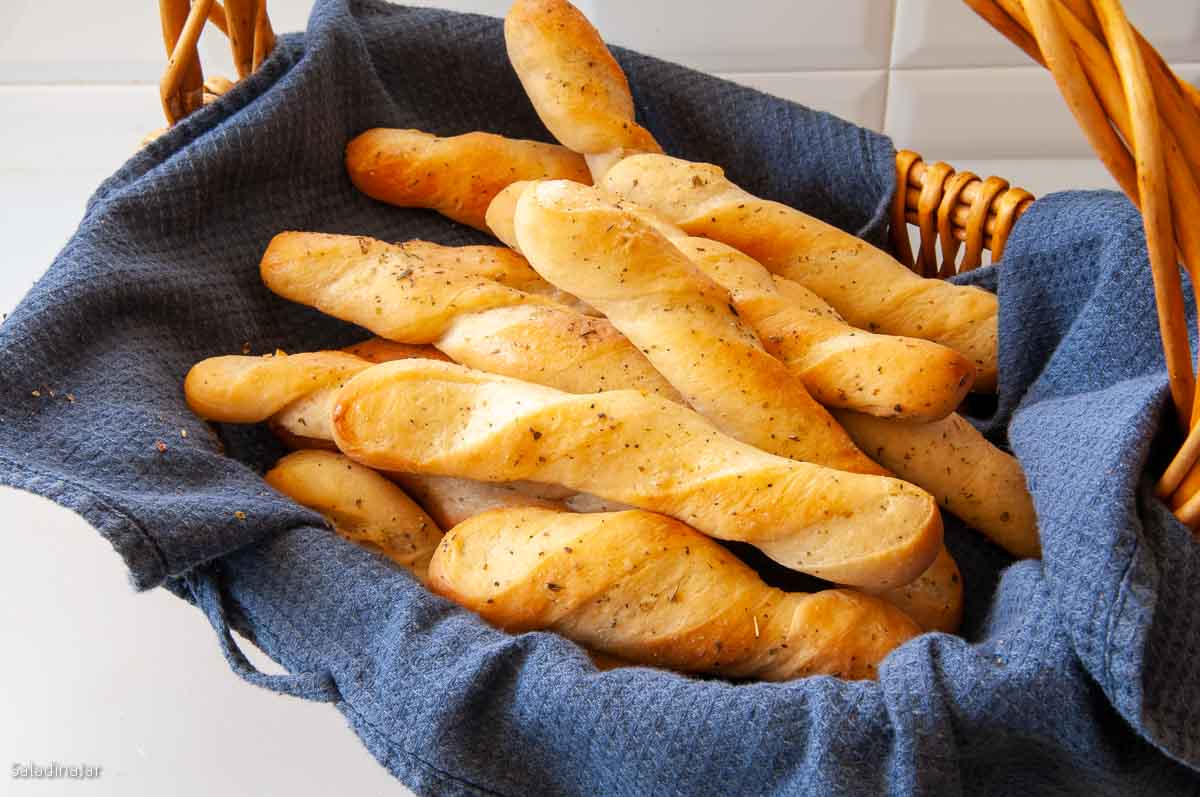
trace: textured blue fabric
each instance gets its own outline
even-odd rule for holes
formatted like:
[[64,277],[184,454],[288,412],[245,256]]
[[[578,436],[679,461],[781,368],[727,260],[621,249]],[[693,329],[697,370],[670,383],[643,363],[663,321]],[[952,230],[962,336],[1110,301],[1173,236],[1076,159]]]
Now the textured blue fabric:
[[[262,428],[208,427],[189,414],[180,394],[184,373],[203,356],[242,351],[297,350],[349,343],[365,333],[272,296],[258,283],[257,260],[273,233],[294,228],[468,244],[484,239],[429,212],[397,210],[355,193],[340,160],[346,140],[370,126],[418,127],[448,134],[477,129],[546,139],[507,64],[497,20],[345,0],[319,2],[304,36],[286,36],[262,71],[146,148],[98,190],[75,236],[0,331],[0,481],[49,496],[84,515],[124,556],[136,587],[165,586],[205,611],[234,670],[267,688],[335,704],[379,761],[418,792],[430,794],[833,794],[1200,794],[1200,549],[1147,490],[1146,465],[1151,450],[1171,451],[1175,432],[1162,419],[1166,382],[1139,219],[1125,199],[1105,193],[1053,195],[1036,203],[1016,228],[1003,267],[972,276],[1001,293],[1001,392],[994,417],[979,420],[999,442],[1007,437],[1026,468],[1041,521],[1046,559],[1016,563],[950,518],[946,538],[963,569],[968,592],[964,638],[928,633],[892,653],[875,684],[816,677],[785,684],[733,684],[632,667],[599,674],[575,645],[549,634],[505,635],[427,592],[395,566],[330,534],[318,517],[267,489],[259,475],[281,451]],[[724,163],[733,178],[759,194],[786,201],[877,242],[883,232],[893,178],[891,142],[831,117],[634,53],[621,52],[644,121],[672,154]],[[294,675],[256,674],[228,634],[228,619]]]

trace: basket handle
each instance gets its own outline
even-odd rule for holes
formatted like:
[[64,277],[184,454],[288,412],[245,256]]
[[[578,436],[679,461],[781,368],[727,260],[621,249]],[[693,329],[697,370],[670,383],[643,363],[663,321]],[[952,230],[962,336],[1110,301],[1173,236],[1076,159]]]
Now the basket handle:
[[[998,177],[990,177],[984,180],[969,172],[958,172],[943,161],[928,166],[919,154],[910,150],[901,150],[896,155],[896,189],[891,210],[890,241],[893,254],[900,262],[922,276],[946,278],[981,266],[983,248],[991,249],[993,262],[999,261],[1009,236],[1016,222],[1035,199],[1026,189],[1010,187],[1008,182]],[[917,225],[920,245],[915,258],[908,235],[908,224]],[[963,258],[958,262],[957,255],[962,243],[967,245]],[[938,263],[938,244],[941,248],[941,264]]]
[[159,84],[163,110],[169,126],[227,91],[235,84],[223,76],[204,81],[197,43],[207,21],[228,37],[239,80],[243,79],[257,69],[275,47],[275,38],[268,15],[265,0],[227,0],[224,6],[217,0],[159,0],[163,39],[169,61]]
[[1156,304],[1174,411],[1182,427],[1188,430],[1185,442],[1156,485],[1158,496],[1169,500],[1178,519],[1194,529],[1200,526],[1200,398],[1196,388],[1179,265],[1187,271],[1194,285],[1200,285],[1200,173],[1200,92],[1174,73],[1161,56],[1129,22],[1118,0],[963,0],[982,17],[1050,71],[1092,146],[1122,189],[1142,214],[1155,289]]

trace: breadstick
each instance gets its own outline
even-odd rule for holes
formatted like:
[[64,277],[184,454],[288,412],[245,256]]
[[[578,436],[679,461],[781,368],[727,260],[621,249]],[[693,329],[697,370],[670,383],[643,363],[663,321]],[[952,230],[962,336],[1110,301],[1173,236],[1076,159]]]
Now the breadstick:
[[590,22],[566,0],[516,0],[505,18],[504,31],[509,59],[544,126],[566,147],[585,156],[593,177],[599,178],[610,164],[632,152],[662,152],[651,134],[635,122],[634,103],[625,75]]
[[[273,291],[360,325],[384,337],[410,343],[432,343],[455,360],[514,377],[538,380],[540,374],[554,374],[565,389],[590,392],[605,390],[610,373],[629,376],[628,385],[678,401],[680,396],[647,359],[605,319],[587,316],[555,301],[550,293],[562,294],[552,287],[537,296],[478,274],[509,258],[524,259],[500,247],[448,247],[422,243],[415,258],[396,256],[367,239],[318,234],[286,233],[275,237],[263,258],[264,280]],[[495,258],[474,252],[465,258],[459,250],[494,250]],[[523,279],[523,284],[544,281],[525,264],[532,277]]]
[[572,393],[590,393],[613,389],[634,389],[679,402],[684,400],[654,367],[608,320],[572,313],[561,308],[531,305],[518,305],[458,317],[434,344],[454,361],[473,368],[549,386]]
[[577,515],[532,507],[491,511],[453,527],[438,547],[430,567],[430,587],[507,631],[553,630],[592,649],[629,661],[679,670],[777,681],[823,673],[852,679],[874,678],[879,664],[890,651],[920,631],[908,617],[886,603],[849,590],[830,590],[813,594],[787,593],[770,587],[728,551],[678,521],[645,511]]
[[[376,338],[348,347],[346,352],[318,352],[290,355],[280,352],[269,357],[232,356],[211,358],[193,366],[185,383],[185,394],[191,407],[208,420],[239,423],[269,422],[273,432],[292,450],[316,449],[336,451],[330,422],[338,391],[348,374],[367,368],[371,363],[416,358],[449,361],[433,347],[399,344]],[[432,476],[386,474],[411,491],[444,529],[464,518],[457,513],[469,508],[477,512],[497,506],[532,505],[567,507],[579,512],[611,511],[626,508],[619,504],[552,485],[524,482],[496,485]],[[617,371],[622,377],[637,381],[625,371]]]
[[957,564],[944,545],[932,565],[912,582],[887,590],[871,593],[902,610],[924,630],[955,633],[961,624],[963,611],[963,586],[962,577]]
[[606,172],[601,185],[607,191],[657,211],[690,234],[718,240],[739,249],[775,273],[804,285],[834,307],[851,324],[871,331],[930,340],[960,352],[976,366],[976,390],[996,389],[997,303],[995,295],[974,287],[952,285],[941,280],[920,278],[885,253],[850,234],[785,205],[755,197],[728,180],[720,167],[651,154],[626,157]]
[[814,398],[825,406],[849,409],[878,416],[928,421],[942,418],[954,411],[974,382],[974,366],[955,350],[923,339],[874,334],[847,325],[828,304],[800,284],[792,282],[781,290],[768,271],[753,259],[730,246],[704,238],[686,236],[672,240],[700,270],[729,291],[739,315],[757,332],[765,348],[801,377]]
[[838,418],[860,445],[880,462],[903,478],[929,491],[941,505],[1018,558],[1035,558],[1041,555],[1035,512],[1020,463],[988,442],[967,420],[956,413],[938,422],[923,424],[888,421],[853,413],[837,413]]
[[582,302],[547,282],[530,266],[523,256],[508,248],[495,246],[463,246],[451,247],[419,240],[412,240],[399,244],[386,244],[366,238],[371,242],[369,251],[373,254],[379,252],[378,246],[437,268],[449,268],[489,279],[515,290],[544,297],[581,312],[595,315],[595,311]]
[[[211,421],[237,423],[256,423],[266,420],[291,404],[321,388],[338,387],[352,375],[368,367],[370,363],[351,354],[333,351],[322,351],[290,355],[280,352],[262,357],[232,355],[209,358],[192,367],[186,377],[184,385],[185,398],[190,408],[200,417]],[[327,419],[324,428],[328,430]]]
[[854,472],[879,474],[883,471],[859,450],[823,407],[811,398],[800,379],[769,354],[739,317],[726,291],[699,272],[685,255],[649,223],[609,202],[596,189],[565,180],[533,183],[519,198],[513,224],[522,251],[539,274],[596,307],[633,343],[690,404],[728,435],[774,454]]
[[426,582],[429,561],[443,534],[434,521],[395,484],[383,476],[339,454],[325,451],[309,450],[295,452],[283,458],[264,477],[267,483],[297,502],[322,514],[341,536],[374,551],[411,570],[422,583]]
[[911,582],[933,562],[941,543],[941,520],[934,500],[926,492],[893,478],[846,473],[774,456],[725,436],[697,414],[673,402],[626,390],[577,395],[444,363],[422,360],[405,360],[373,366],[349,381],[339,394],[333,416],[334,439],[340,450],[363,464],[384,470],[448,475],[493,482],[527,480],[558,485],[675,517],[712,536],[749,542],[780,563],[836,582],[881,589]]
[[[685,254],[699,270],[727,291],[739,316],[757,332],[766,350],[800,376],[813,397],[823,404],[883,416],[935,421],[954,411],[971,386],[975,369],[961,354],[927,340],[873,334],[848,326],[832,307],[802,285],[771,275],[761,264],[736,249],[717,241],[687,235],[654,212],[624,201],[619,206],[651,224]],[[512,184],[497,195],[487,211],[488,224],[503,242],[517,247],[513,218],[518,198],[534,182],[524,181]]]
[[[540,142],[511,139],[480,132],[442,138],[421,131],[377,128],[368,131],[351,140],[346,151],[346,166],[352,181],[359,190],[371,197],[401,207],[431,208],[448,217],[486,232],[484,213],[493,196],[509,182],[522,179],[561,178],[590,182],[590,176],[583,158],[566,148]],[[502,161],[507,168],[500,172],[493,166]]]
[[805,285],[835,307],[850,324],[872,331],[930,340],[960,352],[976,366],[976,390],[996,389],[996,297],[980,289],[949,285],[939,280],[923,280],[879,250],[849,234],[784,205],[756,198],[728,181],[719,167],[667,158],[647,131],[633,123],[633,103],[624,75],[587,19],[565,0],[518,0],[506,19],[505,30],[509,56],[537,112],[560,143],[586,156],[598,185],[658,211],[690,234],[721,240],[753,257],[771,270]]
[[273,238],[261,261],[260,270],[266,287],[285,298],[309,304],[335,317],[356,323],[387,339],[408,343],[431,343],[443,333],[452,319],[458,314],[523,303],[555,304],[552,299],[520,291],[458,267],[448,258],[431,259],[425,251],[418,257],[376,246],[370,239],[308,233],[281,233]]

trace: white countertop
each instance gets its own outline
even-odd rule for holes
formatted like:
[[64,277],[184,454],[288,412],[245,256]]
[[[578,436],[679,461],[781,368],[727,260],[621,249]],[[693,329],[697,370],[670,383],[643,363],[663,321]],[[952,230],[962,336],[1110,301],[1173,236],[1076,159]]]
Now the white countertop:
[[[128,584],[123,564],[103,539],[76,515],[45,500],[0,487],[0,583],[0,632],[7,654],[0,658],[0,750],[10,771],[0,774],[1,793],[154,794],[409,794],[366,752],[335,708],[276,695],[246,684],[229,672],[203,615],[162,590],[136,595]],[[5,243],[5,263],[0,272],[0,313],[9,311],[49,264],[78,222],[88,195],[136,144],[135,132],[158,125],[153,86],[126,92],[141,108],[132,120],[126,115],[117,133],[96,134],[94,126],[61,125],[63,110],[40,123],[24,115],[16,130],[0,128],[0,151],[24,151],[21,161],[0,158],[0,237]],[[981,175],[997,173],[1040,194],[1062,188],[1112,185],[1095,161],[1023,161],[957,162]],[[102,777],[85,785],[64,781],[23,781],[8,787],[13,762],[101,765]],[[0,119],[46,107],[46,97],[0,95]],[[86,90],[94,113],[128,113]],[[51,97],[50,106],[80,110],[73,96]],[[66,158],[49,156],[65,149],[75,152]],[[260,667],[273,665],[251,652]]]

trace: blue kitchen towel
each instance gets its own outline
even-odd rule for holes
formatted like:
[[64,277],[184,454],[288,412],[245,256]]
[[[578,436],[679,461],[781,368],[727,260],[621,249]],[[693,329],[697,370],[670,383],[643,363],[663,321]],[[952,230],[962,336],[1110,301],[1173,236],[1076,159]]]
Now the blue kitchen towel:
[[[234,671],[269,689],[334,703],[382,764],[420,793],[525,795],[932,794],[1200,794],[1200,547],[1150,492],[1147,474],[1179,441],[1170,418],[1140,217],[1115,193],[1059,193],[1035,203],[1014,231],[1002,268],[975,273],[1001,296],[1001,391],[994,416],[979,421],[999,443],[1007,440],[1026,468],[1043,533],[1044,561],[1015,561],[949,517],[947,538],[969,589],[964,637],[926,634],[895,650],[870,684],[817,676],[784,684],[734,684],[636,667],[598,673],[576,645],[548,633],[508,636],[425,591],[406,572],[330,533],[319,517],[266,488],[259,475],[282,452],[264,429],[201,424],[184,405],[180,384],[192,363],[210,355],[339,346],[367,336],[363,331],[276,298],[258,282],[257,260],[273,234],[290,228],[474,244],[484,237],[426,211],[393,209],[355,193],[341,166],[344,143],[370,126],[415,127],[447,135],[482,128],[514,136],[547,138],[505,59],[499,21],[359,0],[321,0],[303,36],[286,36],[260,71],[138,153],[97,191],[75,236],[0,330],[0,481],[51,497],[85,516],[123,556],[138,589],[164,585],[205,612]],[[620,51],[643,121],[673,155],[723,163],[735,181],[880,243],[894,178],[890,141],[824,114],[634,53]],[[228,631],[232,623],[292,673],[275,677],[255,672]]]

